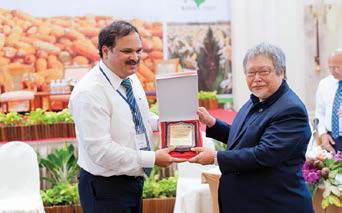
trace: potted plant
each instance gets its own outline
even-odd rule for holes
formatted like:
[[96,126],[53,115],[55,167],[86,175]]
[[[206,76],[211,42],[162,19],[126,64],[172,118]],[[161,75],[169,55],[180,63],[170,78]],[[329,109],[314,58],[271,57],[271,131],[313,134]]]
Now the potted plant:
[[43,177],[42,179],[47,181],[53,186],[54,186],[60,183],[66,183],[75,182],[75,178],[78,171],[77,161],[75,155],[74,150],[74,146],[70,144],[68,145],[65,144],[64,148],[54,150],[54,151],[47,155],[47,157],[43,158],[39,155],[39,166],[46,169],[51,176],[52,177]]
[[159,180],[158,170],[154,169],[150,177],[145,180],[143,192],[143,213],[156,213],[160,212],[167,213],[172,213],[174,208],[177,182],[176,177],[170,177],[164,178]]
[[41,122],[46,130],[45,133],[46,133],[43,137],[47,138],[66,137],[75,137],[75,133],[73,119],[69,110],[67,109],[63,109],[62,111],[58,112],[45,112],[44,110],[43,118],[42,122]]
[[37,109],[23,115],[22,115],[15,112],[11,112],[6,114],[0,112],[0,141],[23,140],[34,140],[50,138],[67,137],[75,137],[75,129],[72,117],[68,109],[65,109],[59,112],[47,112],[41,109]]
[[82,212],[81,208],[79,204],[79,199],[77,189],[77,184],[64,183],[60,183],[49,189],[43,190],[41,192],[41,196],[45,207],[44,208],[46,213],[57,213],[61,212],[66,213],[80,213]]
[[23,130],[23,125],[25,125],[25,120],[22,119],[19,113],[15,112],[10,112],[6,114],[1,113],[0,118],[0,126],[2,130],[0,131],[4,134],[1,134],[1,141],[16,140],[20,140],[24,137],[25,139],[26,137],[27,136],[23,135],[27,131]]
[[77,186],[75,178],[78,171],[78,167],[76,163],[76,158],[74,153],[74,149],[73,145],[69,144],[60,149],[56,149],[55,151],[51,153],[45,158],[39,157],[39,166],[46,169],[50,176],[46,176],[42,178],[42,179],[48,182],[52,186],[48,189],[41,191],[42,198],[45,206],[45,212],[81,212],[81,208],[79,204],[78,192],[77,191]]
[[198,93],[199,105],[206,108],[207,109],[216,109],[218,106],[216,94],[218,92],[214,91],[201,91]]
[[333,212],[337,209],[342,207],[342,152],[337,152],[336,154],[332,154],[323,149],[319,147],[315,153],[308,156],[302,168],[302,173],[305,180],[313,197],[313,202],[314,208],[316,213],[333,211]]

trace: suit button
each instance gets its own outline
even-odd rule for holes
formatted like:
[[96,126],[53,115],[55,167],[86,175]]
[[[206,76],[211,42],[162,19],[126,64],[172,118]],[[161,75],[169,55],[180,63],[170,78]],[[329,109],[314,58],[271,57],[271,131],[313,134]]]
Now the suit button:
[[261,108],[260,107],[259,112],[262,112],[264,110]]

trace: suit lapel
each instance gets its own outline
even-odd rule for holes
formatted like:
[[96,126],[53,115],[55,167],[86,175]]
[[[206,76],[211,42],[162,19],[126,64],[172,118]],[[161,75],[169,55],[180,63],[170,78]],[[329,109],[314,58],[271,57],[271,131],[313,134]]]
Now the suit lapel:
[[233,149],[234,145],[236,145],[236,144],[241,136],[243,135],[250,125],[254,124],[252,123],[263,113],[258,113],[258,114],[254,116],[246,123],[243,126],[236,134],[236,136],[232,139],[232,143],[230,145],[228,149]]
[[254,105],[251,103],[250,102],[249,106],[247,106],[245,110],[241,112],[241,115],[239,117],[239,121],[238,119],[236,126],[237,124],[237,127],[234,132],[232,136],[232,140],[231,140],[232,142],[228,144],[228,145],[227,149],[231,149],[230,148],[234,142],[235,139],[237,134],[239,134],[241,127],[242,127],[245,120],[248,114],[248,113],[252,107]]

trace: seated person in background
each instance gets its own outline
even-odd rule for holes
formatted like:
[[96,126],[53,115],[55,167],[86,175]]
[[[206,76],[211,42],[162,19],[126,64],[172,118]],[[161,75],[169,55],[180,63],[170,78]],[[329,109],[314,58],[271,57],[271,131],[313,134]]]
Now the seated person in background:
[[319,119],[318,128],[318,132],[320,136],[321,142],[323,147],[329,151],[334,152],[338,151],[342,151],[342,124],[341,126],[342,118],[341,120],[342,112],[341,104],[342,92],[342,49],[336,49],[331,55],[328,62],[330,73],[332,74],[321,80],[318,86],[316,96],[316,108],[315,117]]

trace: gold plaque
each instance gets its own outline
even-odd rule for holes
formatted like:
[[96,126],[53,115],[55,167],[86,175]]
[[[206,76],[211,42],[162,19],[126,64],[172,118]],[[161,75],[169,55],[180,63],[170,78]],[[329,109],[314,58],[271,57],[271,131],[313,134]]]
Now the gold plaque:
[[179,151],[184,149],[188,150],[192,147],[195,147],[196,142],[196,138],[195,133],[196,133],[195,129],[195,125],[191,123],[181,122],[176,122],[174,123],[168,123],[167,126],[166,136],[167,146],[174,146]]

